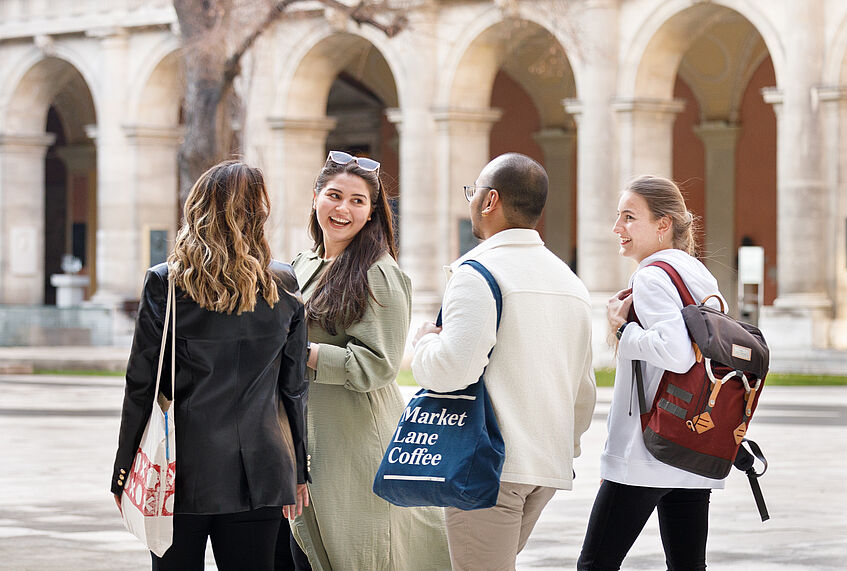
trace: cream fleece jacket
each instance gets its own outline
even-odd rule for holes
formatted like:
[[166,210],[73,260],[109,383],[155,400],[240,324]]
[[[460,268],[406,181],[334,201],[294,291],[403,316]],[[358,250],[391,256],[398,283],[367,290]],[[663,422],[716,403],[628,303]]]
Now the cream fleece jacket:
[[[441,333],[424,335],[417,344],[411,368],[418,383],[425,388],[443,392],[461,389],[477,381],[485,366],[485,381],[505,443],[506,456],[501,481],[571,490],[573,458],[580,453],[580,436],[587,430],[594,410],[596,391],[592,366],[590,301],[585,286],[563,262],[545,247],[536,231],[527,229],[508,229],[489,238],[450,266],[448,273],[452,274],[444,295]],[[503,305],[500,329],[496,330],[496,308],[493,296],[484,278],[473,268],[459,265],[466,259],[474,259],[485,265],[497,281],[502,293]],[[490,363],[487,356],[493,346]]]

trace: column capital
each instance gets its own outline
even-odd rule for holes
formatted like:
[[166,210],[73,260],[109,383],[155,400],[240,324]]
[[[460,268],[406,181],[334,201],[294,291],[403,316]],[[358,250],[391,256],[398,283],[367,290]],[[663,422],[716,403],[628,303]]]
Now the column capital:
[[129,142],[133,144],[141,145],[178,146],[181,142],[184,136],[185,128],[181,126],[174,127],[168,126],[147,125],[135,124],[122,124],[122,128]]
[[572,115],[577,122],[579,117],[582,114],[584,105],[580,99],[576,98],[568,98],[561,100],[562,105],[566,112]]
[[472,108],[450,107],[442,107],[432,109],[434,119],[440,130],[447,130],[460,129],[464,133],[476,134],[489,132],[493,125],[502,118],[503,110],[495,108]]
[[0,133],[0,145],[5,151],[32,152],[44,151],[55,142],[56,135],[48,132],[40,133]]
[[741,131],[740,125],[724,121],[703,121],[698,125],[693,126],[694,133],[703,141],[707,148],[716,149],[734,149],[739,135]]
[[623,113],[649,113],[659,115],[667,115],[673,117],[684,110],[686,103],[685,99],[666,99],[635,97],[620,97],[612,99],[612,107],[616,112]]
[[821,85],[813,87],[813,96],[817,98],[818,101],[826,103],[843,101],[847,99],[847,85]]
[[403,111],[401,108],[394,107],[384,109],[387,120],[391,123],[399,126],[402,122],[403,118]]
[[557,127],[544,128],[533,134],[533,138],[542,148],[546,152],[549,150],[566,150],[572,148],[576,138],[576,131],[569,129]]
[[767,103],[773,105],[775,112],[779,111],[784,101],[784,91],[775,87],[766,87],[759,90],[764,100]]
[[326,134],[333,130],[337,124],[337,119],[325,116],[323,117],[268,117],[267,120],[270,127],[273,131],[282,131],[297,132],[305,134],[309,133],[316,134]]
[[57,155],[62,159],[70,171],[76,171],[96,168],[96,148],[93,144],[85,143],[78,143],[59,147],[56,151]]

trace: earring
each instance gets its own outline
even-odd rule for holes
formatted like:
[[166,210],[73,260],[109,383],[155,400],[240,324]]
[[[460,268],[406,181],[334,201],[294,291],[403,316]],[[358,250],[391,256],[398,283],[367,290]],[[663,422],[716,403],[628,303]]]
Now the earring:
[[663,241],[663,235],[661,234],[658,235],[658,240],[661,245]]

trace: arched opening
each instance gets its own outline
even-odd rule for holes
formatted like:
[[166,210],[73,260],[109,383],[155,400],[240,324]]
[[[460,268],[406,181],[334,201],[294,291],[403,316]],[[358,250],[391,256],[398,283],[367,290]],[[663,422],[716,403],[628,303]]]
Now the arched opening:
[[[13,236],[15,244],[0,251],[0,258],[9,271],[2,277],[2,302],[13,303],[75,305],[91,296],[96,289],[96,150],[88,136],[88,129],[96,123],[93,99],[87,84],[77,69],[65,60],[49,57],[34,64],[15,87],[7,108],[1,153],[3,162],[1,186],[15,191],[4,193],[0,217],[3,236]],[[72,279],[60,274],[80,274]]]
[[[635,110],[630,118],[634,125],[632,175],[648,171],[670,176],[680,184],[690,210],[700,219],[700,257],[717,279],[721,290],[729,302],[731,312],[755,323],[761,304],[771,304],[776,294],[776,118],[772,108],[762,97],[762,88],[775,86],[775,74],[769,50],[761,33],[744,15],[726,7],[710,4],[685,9],[664,22],[646,47],[636,80]],[[749,264],[749,250],[742,251],[741,270],[739,274],[739,246],[763,247],[764,265]],[[650,136],[661,143],[651,146],[652,157],[638,157],[639,149]],[[653,113],[638,113],[638,101],[653,101]],[[739,296],[746,296],[739,307]]]
[[137,186],[136,196],[144,198],[138,201],[136,216],[140,243],[138,267],[138,275],[142,275],[145,269],[166,260],[169,248],[175,238],[177,225],[180,218],[178,191],[179,187],[177,151],[182,138],[181,117],[182,98],[184,93],[184,80],[177,51],[173,51],[162,58],[155,66],[138,92],[140,96],[137,104],[135,122],[124,126],[131,153],[130,167],[133,175],[128,182]]
[[[524,20],[508,20],[490,27],[475,38],[463,55],[454,75],[454,82],[451,92],[452,126],[446,130],[451,134],[451,162],[456,161],[451,188],[471,183],[487,160],[506,152],[519,152],[535,159],[545,167],[550,179],[547,206],[538,227],[548,247],[575,268],[576,236],[576,125],[572,117],[564,111],[562,100],[575,97],[576,91],[572,68],[561,45],[549,31],[535,23]],[[453,196],[451,202],[457,223],[459,254],[473,246],[464,198]],[[470,130],[466,128],[470,122],[476,123]],[[476,111],[468,116],[467,110]]]
[[[391,110],[400,106],[394,75],[385,57],[375,45],[363,37],[347,33],[337,33],[320,39],[299,62],[287,86],[281,117],[275,117],[269,120],[279,142],[277,150],[281,168],[271,167],[278,175],[272,188],[272,213],[272,250],[289,259],[311,244],[305,227],[311,205],[314,180],[330,150],[343,150],[355,155],[366,155],[382,163],[380,173],[397,214],[403,190],[399,188],[400,168],[397,130],[392,121]],[[397,237],[402,242],[402,230]]]

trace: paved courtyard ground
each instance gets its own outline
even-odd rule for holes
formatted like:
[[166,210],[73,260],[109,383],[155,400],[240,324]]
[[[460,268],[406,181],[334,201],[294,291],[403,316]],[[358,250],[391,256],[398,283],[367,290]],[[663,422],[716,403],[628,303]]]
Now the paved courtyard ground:
[[[31,570],[60,569],[149,569],[148,553],[123,528],[108,490],[119,419],[123,380],[119,377],[77,377],[0,375],[0,569]],[[725,490],[713,494],[708,559],[711,569],[730,571],[847,570],[847,387],[769,387],[763,394],[758,413],[748,435],[763,446],[771,465],[762,482],[772,520],[761,524],[745,478],[739,471],[730,475]],[[558,493],[547,507],[518,563],[518,569],[573,569],[599,478],[599,454],[605,438],[605,420],[611,390],[600,389],[595,421],[583,441],[583,457],[577,459],[575,491]],[[657,523],[653,518],[625,562],[623,569],[648,570],[664,569]],[[207,555],[207,569],[215,569],[211,551]]]

